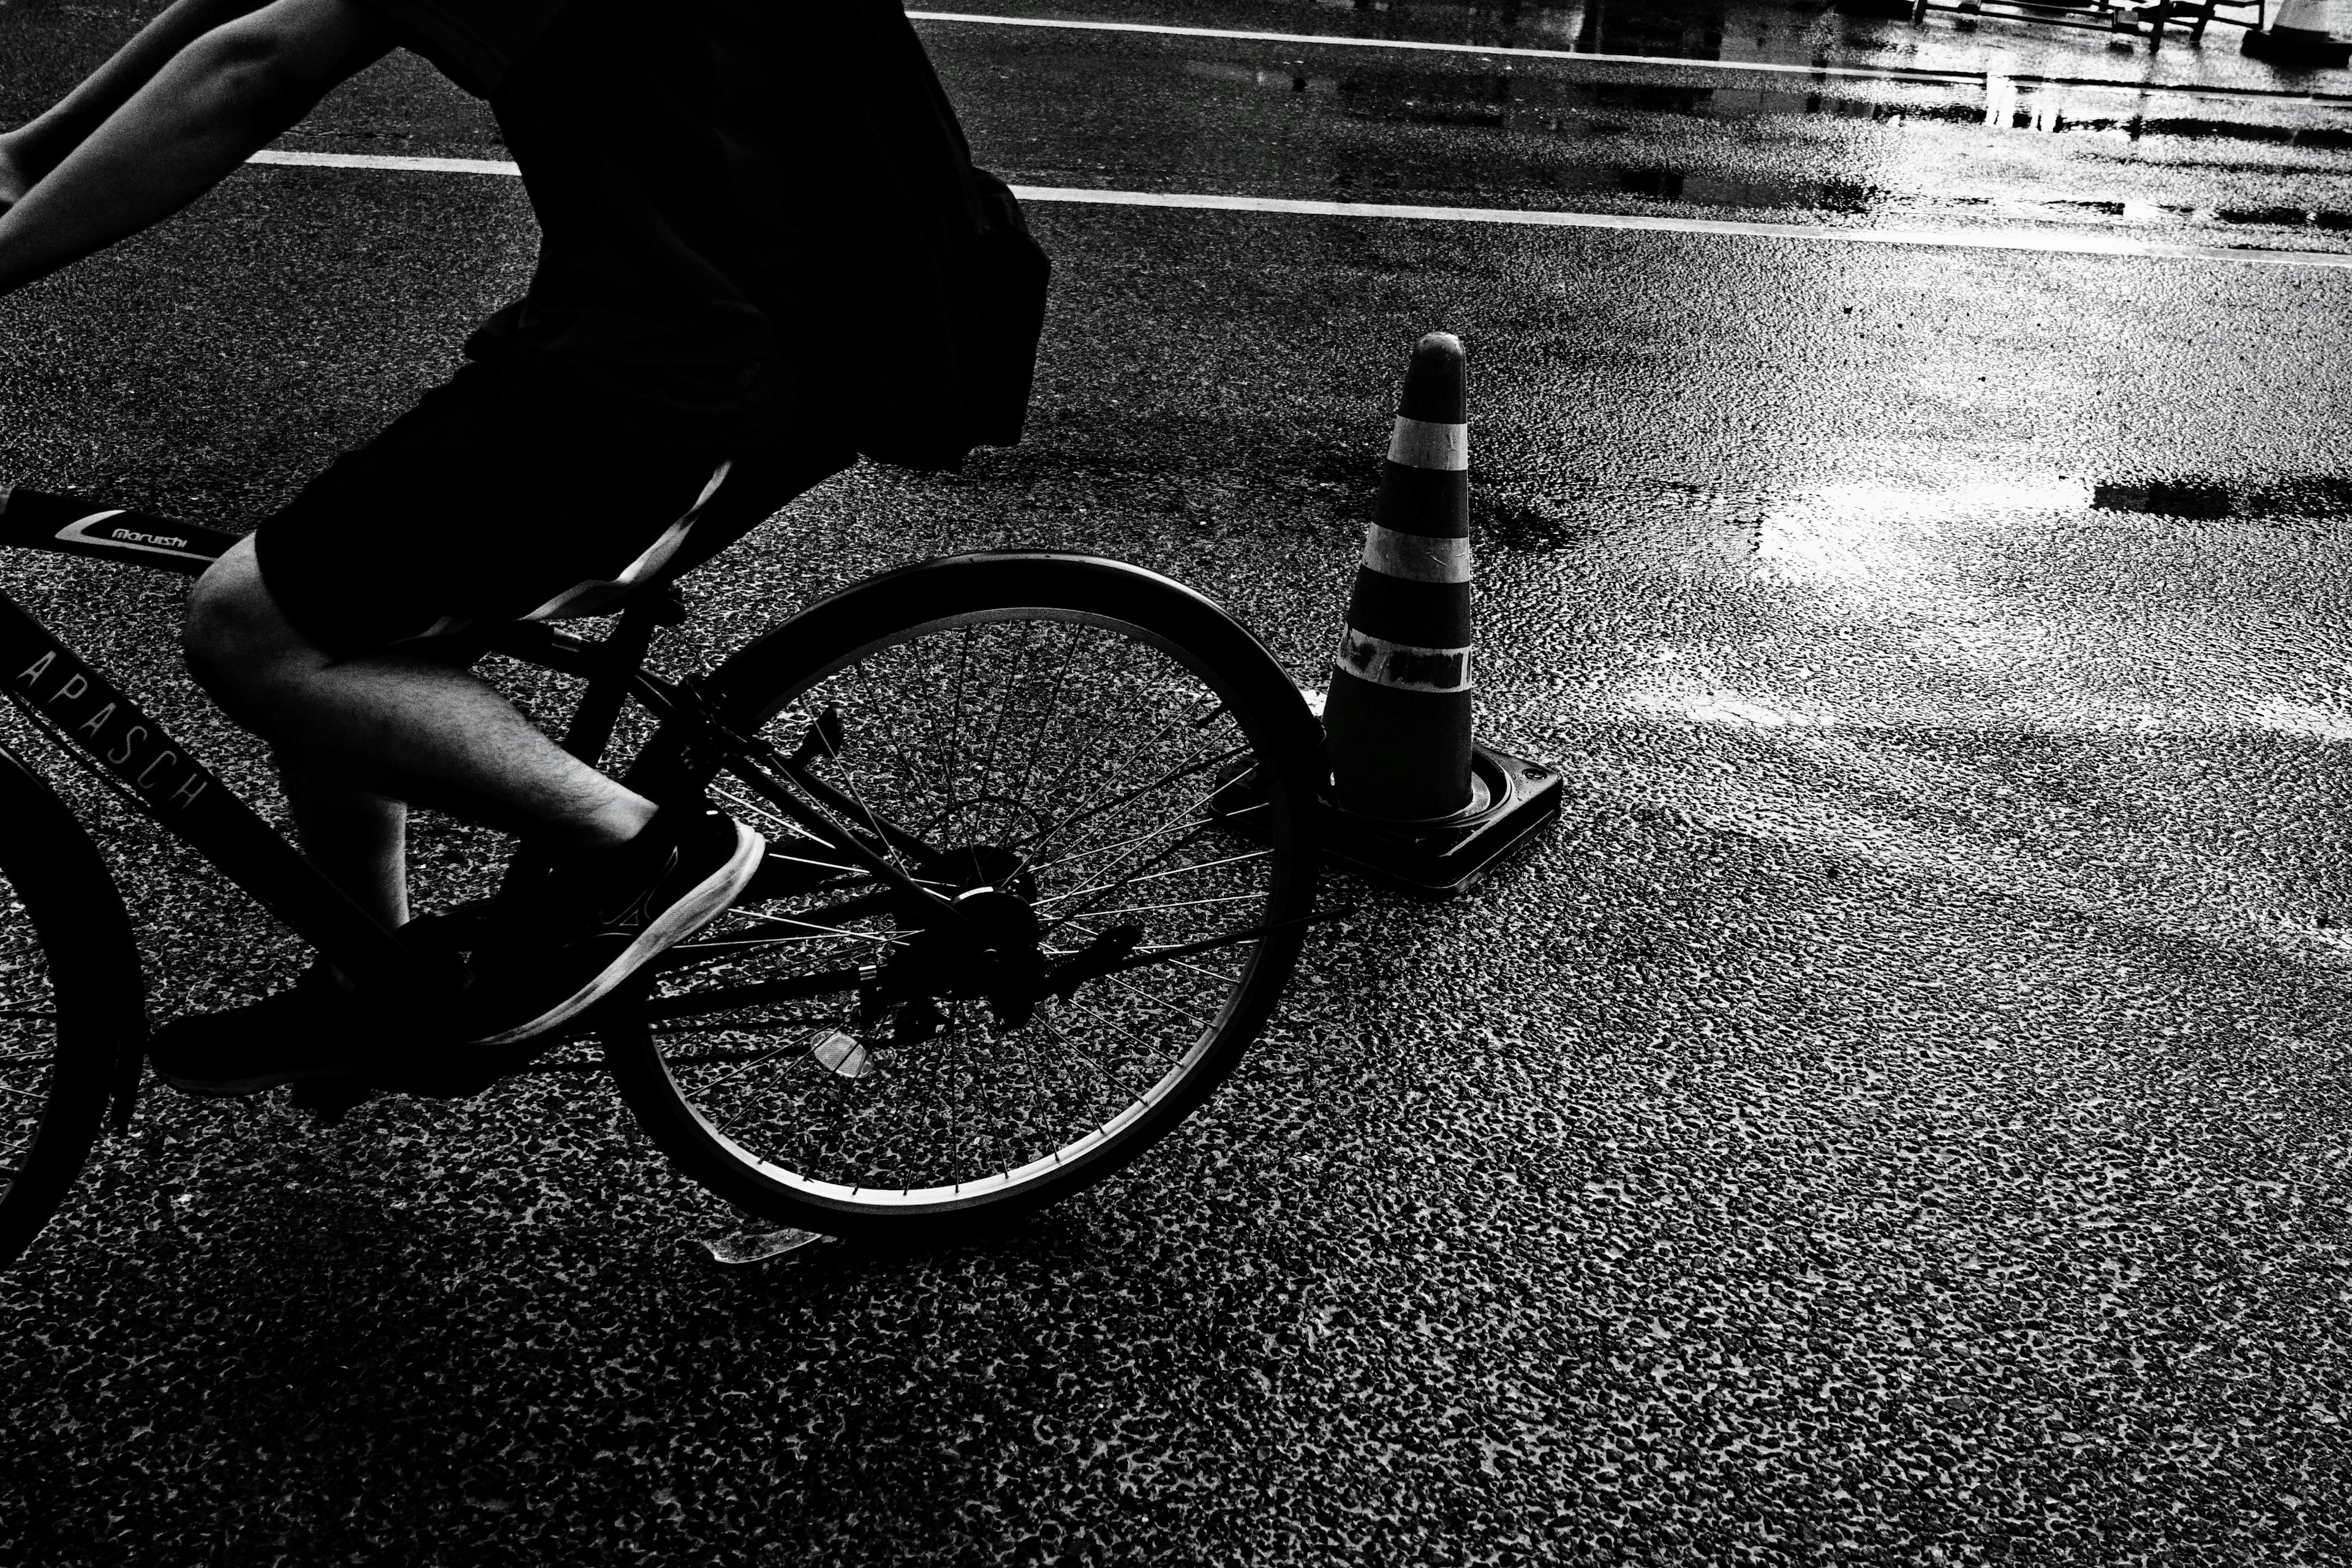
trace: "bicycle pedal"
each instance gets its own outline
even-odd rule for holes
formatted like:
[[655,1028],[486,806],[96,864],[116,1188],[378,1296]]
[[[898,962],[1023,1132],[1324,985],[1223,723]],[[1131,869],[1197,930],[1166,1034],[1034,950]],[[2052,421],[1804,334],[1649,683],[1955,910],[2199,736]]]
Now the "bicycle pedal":
[[352,1077],[300,1079],[289,1085],[289,1102],[309,1112],[322,1125],[338,1124],[352,1108],[373,1097],[373,1091],[368,1085]]

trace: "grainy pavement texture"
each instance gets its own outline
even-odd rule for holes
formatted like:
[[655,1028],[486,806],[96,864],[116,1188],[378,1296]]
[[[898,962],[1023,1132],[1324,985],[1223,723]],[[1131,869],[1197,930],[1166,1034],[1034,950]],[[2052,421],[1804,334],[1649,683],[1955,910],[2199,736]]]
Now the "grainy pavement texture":
[[[2352,497],[2352,79],[2246,58],[2225,20],[2194,44],[1947,10],[1869,16],[1808,4],[1330,5],[1283,0],[1059,0],[1056,27],[920,20],[983,162],[1022,187],[1059,272],[1029,440],[940,479],[864,467],[802,501],[701,579],[714,647],[865,573],[953,545],[1045,542],[1145,563],[1219,598],[1309,685],[1328,667],[1407,346],[1440,328],[1469,346],[1482,737],[1563,770],[1563,817],[1525,857],[1459,900],[1419,903],[1339,878],[1293,994],[1235,1079],[1143,1164],[991,1246],[903,1257],[824,1244],[730,1270],[697,1243],[738,1222],[663,1163],[596,1076],[533,1077],[459,1103],[385,1098],[324,1129],[283,1104],[150,1096],[0,1290],[0,1561],[34,1564],[1183,1563],[2326,1563],[2352,1560],[2351,1251],[2348,523]],[[486,115],[408,57],[341,90],[279,146],[362,162],[254,166],[173,223],[0,306],[0,472],[21,482],[240,528],[448,371],[466,329],[521,286],[534,237],[518,182],[429,162],[504,157]],[[260,994],[299,961],[292,943],[142,823],[94,802],[164,1016]],[[239,784],[270,796],[259,753],[178,680],[174,588],[98,564],[23,557],[5,584],[122,675]],[[136,23],[136,5],[0,4],[0,119],[32,113]],[[454,832],[424,856],[428,891],[485,847]],[[817,319],[839,355],[859,353],[858,323]]]

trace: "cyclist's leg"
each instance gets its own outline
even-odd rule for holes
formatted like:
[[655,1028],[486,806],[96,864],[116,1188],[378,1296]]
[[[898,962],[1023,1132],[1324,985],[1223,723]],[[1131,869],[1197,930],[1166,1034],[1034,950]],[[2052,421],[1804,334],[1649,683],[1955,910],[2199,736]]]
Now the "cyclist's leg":
[[[474,369],[324,476],[204,582],[192,611],[191,661],[295,766],[298,820],[320,865],[382,915],[404,913],[402,814],[392,799],[425,800],[468,817],[583,846],[610,841],[656,818],[651,803],[571,759],[444,649],[447,627],[540,615],[580,584],[624,579],[688,509],[702,519],[671,563],[683,566],[853,460],[845,444],[813,432],[786,451],[722,466],[670,447],[572,389]],[[756,862],[758,836],[689,812],[618,849],[573,852],[567,889],[628,891],[633,921],[606,962],[613,933],[600,929],[548,965],[565,983],[551,1014],[525,975],[514,1019],[492,1020],[482,1039],[520,1038],[585,1005],[738,888]],[[170,1079],[202,1092],[237,1092],[334,1066],[302,1049],[253,1060],[247,1042],[273,1033],[219,1015],[186,1038]],[[304,1034],[304,1007],[284,1006],[276,1035]]]
[[[461,672],[468,652],[434,633],[463,620],[497,620],[529,612],[554,590],[548,585],[590,574],[608,556],[642,547],[633,534],[657,528],[691,501],[709,473],[709,460],[680,459],[626,409],[531,367],[469,365],[367,444],[341,458],[261,527],[248,552],[237,554],[201,583],[188,631],[192,662],[227,706],[283,748],[283,759],[305,775],[291,785],[299,826],[320,867],[372,909],[387,914],[402,908],[404,891],[397,883],[402,813],[383,801],[416,796],[502,823],[575,837],[593,823],[593,809],[622,807],[620,826],[631,826],[641,805],[558,753],[493,692]],[[403,760],[368,743],[384,710],[423,705],[444,746],[475,742],[461,759],[553,770],[556,822],[541,821],[542,800],[520,804],[434,788],[446,768],[421,757],[423,779],[385,771]],[[323,736],[310,734],[308,704],[278,689],[314,684],[339,719]],[[338,753],[354,735],[371,754],[356,771]],[[592,809],[590,825],[573,808],[583,795]]]
[[[192,668],[202,683],[238,721],[267,740],[319,786],[425,805],[501,829],[586,847],[619,845],[634,837],[653,816],[654,805],[570,756],[492,688],[468,671],[396,647],[344,655],[322,646],[289,617],[264,581],[250,541],[241,542],[204,574],[191,598],[185,637]],[[330,820],[364,809],[347,798],[319,814]]]
[[407,805],[398,799],[318,781],[281,753],[276,758],[293,816],[298,838],[307,858],[382,923],[396,928],[409,919],[406,866]]
[[[310,860],[385,924],[399,925],[408,918],[405,859],[406,802],[396,795],[357,786],[330,772],[304,766],[299,755],[281,751],[278,759],[301,843]],[[807,438],[734,462],[727,482],[705,499],[702,515],[665,570],[664,576],[677,576],[700,564],[762,522],[782,505],[854,464],[856,453],[844,440],[814,430]],[[451,662],[429,643],[416,646],[444,666]]]

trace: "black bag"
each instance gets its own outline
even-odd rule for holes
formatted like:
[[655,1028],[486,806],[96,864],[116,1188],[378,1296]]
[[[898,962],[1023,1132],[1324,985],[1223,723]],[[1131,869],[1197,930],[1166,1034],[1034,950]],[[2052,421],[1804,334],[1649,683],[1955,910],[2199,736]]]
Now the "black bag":
[[996,176],[973,167],[961,125],[898,0],[835,0],[793,10],[795,37],[822,37],[845,75],[826,96],[841,117],[860,121],[814,153],[811,195],[837,229],[823,251],[820,289],[847,309],[834,319],[855,323],[855,346],[845,367],[845,413],[859,451],[878,459],[921,468],[951,468],[976,444],[1010,445],[1021,437],[1044,321],[1051,263],[1031,236],[1013,193]]
[[1021,208],[1011,189],[992,173],[970,167],[981,210],[981,222],[974,235],[970,367],[972,383],[968,393],[978,442],[1008,446],[1020,440],[1032,388],[1036,351],[1042,337],[1050,276],[1050,260],[1029,232]]

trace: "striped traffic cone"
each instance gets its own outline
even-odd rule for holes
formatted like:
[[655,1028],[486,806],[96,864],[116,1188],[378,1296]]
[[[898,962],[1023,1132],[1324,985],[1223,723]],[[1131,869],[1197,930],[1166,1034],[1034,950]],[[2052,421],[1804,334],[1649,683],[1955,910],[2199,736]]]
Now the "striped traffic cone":
[[2250,28],[2242,47],[2243,53],[2293,66],[2341,66],[2352,59],[2352,43],[2337,34],[2347,20],[2339,16],[2340,0],[2281,0],[2266,28]]
[[1457,338],[1439,331],[1418,341],[1408,367],[1380,489],[1323,709],[1333,781],[1323,826],[1328,857],[1356,871],[1426,894],[1448,896],[1471,885],[1559,812],[1561,783],[1554,771],[1475,743],[1473,730],[1473,620],[1465,353]]
[[1382,822],[1424,821],[1454,816],[1472,805],[1472,626],[1465,353],[1453,334],[1431,333],[1419,340],[1410,363],[1324,710],[1338,805]]

